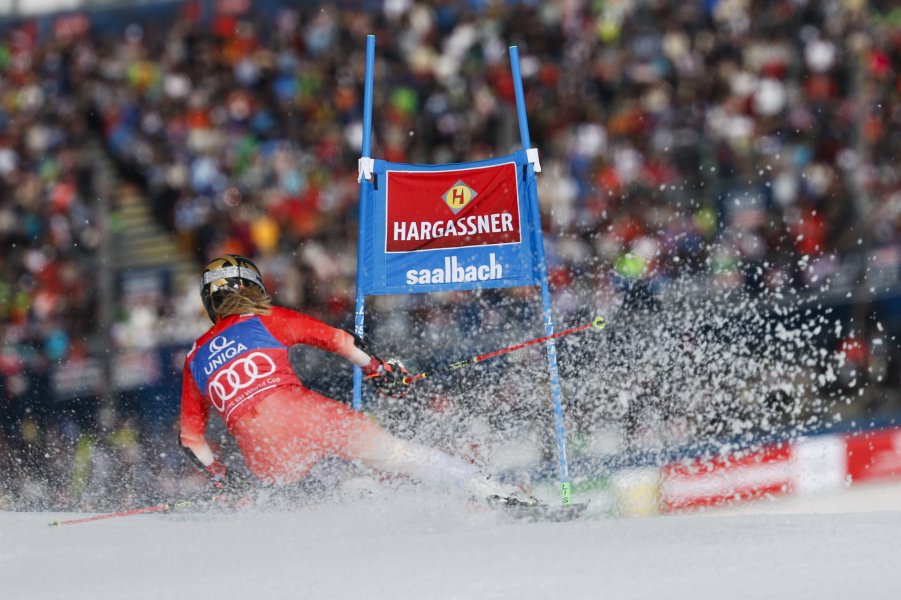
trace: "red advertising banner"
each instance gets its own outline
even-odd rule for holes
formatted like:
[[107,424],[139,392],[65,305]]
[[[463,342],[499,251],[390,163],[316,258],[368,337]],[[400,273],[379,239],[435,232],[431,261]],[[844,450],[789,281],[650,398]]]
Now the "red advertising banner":
[[386,252],[406,252],[516,243],[521,242],[517,170],[514,162],[484,167],[438,171],[388,171],[386,190],[387,203]]
[[847,472],[853,483],[895,478],[901,475],[901,430],[895,429],[872,431],[848,436],[845,441],[847,448]]
[[672,511],[720,505],[757,498],[769,494],[779,494],[791,491],[793,482],[790,445],[786,443],[770,446],[738,457],[718,458],[673,464],[664,468],[661,479],[661,490],[662,508],[666,511]]

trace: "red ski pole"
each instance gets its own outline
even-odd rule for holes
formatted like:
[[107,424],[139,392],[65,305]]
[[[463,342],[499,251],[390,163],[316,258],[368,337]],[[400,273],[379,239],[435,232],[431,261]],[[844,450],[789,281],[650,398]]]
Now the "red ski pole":
[[467,359],[455,362],[440,370],[412,375],[403,378],[403,383],[408,385],[416,381],[437,375],[446,373],[499,356],[534,345],[550,340],[580,332],[592,328],[600,330],[605,329],[606,321],[602,316],[598,316],[591,322],[549,335],[537,338]]
[[193,502],[189,500],[173,503],[164,503],[152,506],[97,515],[81,518],[66,520],[58,520],[50,522],[49,525],[57,526],[83,523],[114,518],[123,517],[141,514],[156,513],[163,513],[190,505]]

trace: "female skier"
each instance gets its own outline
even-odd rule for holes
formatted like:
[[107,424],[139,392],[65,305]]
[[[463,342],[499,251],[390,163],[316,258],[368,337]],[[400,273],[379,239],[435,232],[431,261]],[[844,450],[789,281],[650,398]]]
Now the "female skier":
[[393,436],[360,413],[343,404],[304,387],[289,363],[288,350],[293,344],[304,344],[338,354],[363,369],[364,376],[384,393],[391,394],[404,386],[398,364],[381,360],[360,348],[351,334],[294,311],[273,306],[256,265],[246,257],[230,254],[211,260],[202,274],[201,297],[213,326],[195,342],[184,363],[179,440],[189,458],[219,487],[227,487],[234,478],[204,438],[211,406],[217,411],[238,444],[250,472],[265,483],[280,485],[301,481],[319,460],[331,456],[358,462],[382,471],[403,474],[424,483],[496,505],[534,505],[537,501],[486,477],[475,466],[455,456]]

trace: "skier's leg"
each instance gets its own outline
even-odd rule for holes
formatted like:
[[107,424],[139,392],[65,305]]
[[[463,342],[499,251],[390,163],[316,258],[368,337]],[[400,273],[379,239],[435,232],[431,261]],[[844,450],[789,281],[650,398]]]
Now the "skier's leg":
[[404,474],[434,488],[438,488],[480,499],[486,499],[492,496],[507,497],[518,493],[514,487],[502,484],[484,475],[475,465],[460,458],[433,448],[414,442],[397,438],[373,423],[367,422],[365,427],[360,427],[352,438],[348,450],[352,457],[373,468],[383,471]]
[[234,432],[250,469],[261,479],[281,484],[294,482],[305,476],[316,461],[328,455],[359,462],[381,471],[406,475],[429,486],[481,499],[493,496],[510,497],[518,493],[514,486],[503,485],[487,477],[474,465],[460,458],[427,446],[395,437],[364,415],[339,402],[303,388],[274,392],[235,425]]

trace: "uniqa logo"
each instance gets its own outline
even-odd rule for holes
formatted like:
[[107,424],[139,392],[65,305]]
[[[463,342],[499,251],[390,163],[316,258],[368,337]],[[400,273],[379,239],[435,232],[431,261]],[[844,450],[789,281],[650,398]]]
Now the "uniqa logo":
[[275,373],[276,366],[272,358],[261,352],[254,352],[246,356],[234,361],[226,368],[221,370],[209,383],[207,389],[208,397],[218,411],[224,412],[226,403],[233,398],[241,390],[248,388],[261,378],[267,377]]
[[206,375],[209,376],[228,361],[244,351],[249,349],[241,343],[230,340],[224,336],[218,336],[210,341],[209,346],[211,353],[210,358],[204,369]]

